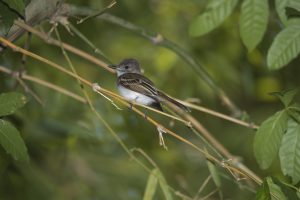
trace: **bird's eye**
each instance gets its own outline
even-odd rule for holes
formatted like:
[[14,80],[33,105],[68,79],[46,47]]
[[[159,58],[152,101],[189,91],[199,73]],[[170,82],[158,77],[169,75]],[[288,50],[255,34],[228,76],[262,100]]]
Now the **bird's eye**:
[[129,67],[130,66],[125,66],[125,69],[128,69]]

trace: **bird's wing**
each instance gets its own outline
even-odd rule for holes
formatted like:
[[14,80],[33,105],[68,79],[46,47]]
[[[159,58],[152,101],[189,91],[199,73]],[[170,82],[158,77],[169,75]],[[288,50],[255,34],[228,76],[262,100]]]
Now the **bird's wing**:
[[151,80],[140,74],[134,73],[128,73],[121,75],[118,79],[118,84],[119,84],[126,88],[145,95],[151,97],[156,97],[158,94],[158,92]]

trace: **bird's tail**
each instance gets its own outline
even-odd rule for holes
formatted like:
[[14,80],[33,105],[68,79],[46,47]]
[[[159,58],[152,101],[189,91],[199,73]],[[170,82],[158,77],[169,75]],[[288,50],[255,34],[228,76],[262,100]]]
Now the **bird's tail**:
[[158,96],[164,100],[168,101],[175,105],[183,110],[187,112],[190,112],[190,109],[184,105],[175,100],[164,93],[160,91],[158,91]]

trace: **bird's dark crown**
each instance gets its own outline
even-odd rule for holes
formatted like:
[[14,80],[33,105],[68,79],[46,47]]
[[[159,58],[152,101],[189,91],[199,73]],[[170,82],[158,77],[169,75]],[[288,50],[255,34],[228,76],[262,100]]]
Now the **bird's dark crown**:
[[128,59],[124,59],[118,66],[124,66],[128,65],[130,67],[138,67],[139,69],[139,63],[136,59],[130,58],[126,58]]
[[126,73],[141,73],[140,66],[138,61],[132,58],[126,58],[128,59],[124,59],[121,63],[116,66],[116,68],[118,75],[120,75]]

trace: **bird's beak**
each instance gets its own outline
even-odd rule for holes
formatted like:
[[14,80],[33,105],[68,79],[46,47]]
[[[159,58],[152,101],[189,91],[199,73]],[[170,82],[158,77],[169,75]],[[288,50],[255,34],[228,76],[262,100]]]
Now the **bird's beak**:
[[117,65],[114,65],[112,64],[107,67],[117,70],[115,69],[117,69]]

